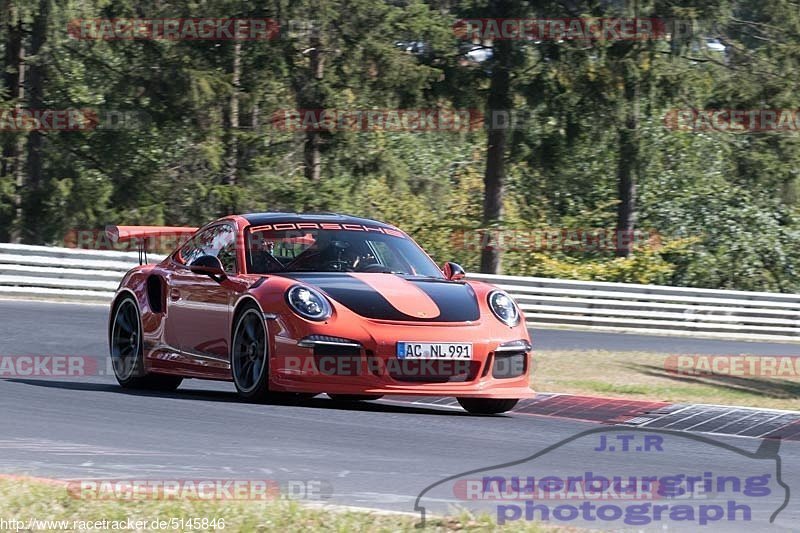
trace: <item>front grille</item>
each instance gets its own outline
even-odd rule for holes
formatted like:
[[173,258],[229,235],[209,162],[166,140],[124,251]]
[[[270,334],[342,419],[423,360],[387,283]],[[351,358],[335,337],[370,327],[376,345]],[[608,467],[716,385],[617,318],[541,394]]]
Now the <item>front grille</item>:
[[528,359],[527,352],[522,351],[518,352],[502,352],[494,354],[492,365],[492,377],[498,379],[506,379],[519,377],[525,373],[527,369]]

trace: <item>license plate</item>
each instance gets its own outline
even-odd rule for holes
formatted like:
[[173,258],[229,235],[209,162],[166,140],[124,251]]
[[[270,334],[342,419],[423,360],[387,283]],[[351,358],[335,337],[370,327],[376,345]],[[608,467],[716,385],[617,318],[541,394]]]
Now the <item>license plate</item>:
[[431,359],[454,360],[471,360],[473,357],[472,343],[431,343],[409,342],[397,342],[397,357],[400,359]]

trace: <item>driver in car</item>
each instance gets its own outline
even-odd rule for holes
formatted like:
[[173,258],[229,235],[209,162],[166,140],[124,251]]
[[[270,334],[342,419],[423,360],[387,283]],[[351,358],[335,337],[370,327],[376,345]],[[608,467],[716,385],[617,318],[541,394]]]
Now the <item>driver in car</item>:
[[263,234],[253,234],[249,236],[251,253],[252,269],[253,272],[262,274],[274,272],[280,270],[281,265],[274,257],[274,241],[268,239]]
[[360,266],[376,262],[371,254],[359,254],[357,247],[364,244],[341,239],[341,235],[330,232],[322,232],[313,246],[303,251],[298,258],[286,267],[290,269],[296,268],[300,270],[345,272],[358,270]]

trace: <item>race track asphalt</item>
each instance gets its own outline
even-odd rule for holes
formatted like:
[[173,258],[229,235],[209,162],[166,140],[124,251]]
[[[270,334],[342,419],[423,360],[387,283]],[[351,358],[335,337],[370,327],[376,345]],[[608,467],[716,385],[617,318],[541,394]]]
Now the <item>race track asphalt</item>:
[[[330,502],[354,506],[413,512],[415,497],[428,485],[461,472],[523,458],[580,432],[599,426],[588,422],[518,414],[491,417],[471,416],[458,409],[408,406],[393,402],[339,403],[322,397],[298,403],[255,405],[238,401],[231,384],[189,380],[176,393],[134,393],[121,390],[110,375],[63,379],[23,378],[0,380],[0,472],[72,479],[98,478],[320,480],[333,491]],[[105,334],[107,309],[100,306],[14,301],[0,301],[0,355],[87,355],[104,360],[107,352]],[[727,353],[800,354],[800,345],[683,339],[555,330],[533,331],[535,349],[590,349],[667,351],[671,353]],[[709,460],[677,439],[670,453],[661,457],[659,468],[684,468],[696,461],[700,470]],[[782,443],[783,479],[800,494],[800,442]],[[753,452],[762,442],[756,439],[719,436],[718,440]],[[553,453],[548,459],[554,467],[566,468],[583,460],[570,453]],[[799,523],[798,505],[790,503],[778,522],[788,529]],[[618,460],[620,469],[647,458],[622,455],[604,459],[611,469]],[[736,470],[739,459],[716,454],[719,468]]]

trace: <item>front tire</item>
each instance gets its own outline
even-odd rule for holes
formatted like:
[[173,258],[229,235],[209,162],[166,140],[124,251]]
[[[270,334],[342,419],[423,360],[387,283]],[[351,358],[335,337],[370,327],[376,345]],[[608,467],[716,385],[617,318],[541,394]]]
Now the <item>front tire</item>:
[[143,356],[142,329],[138,307],[133,297],[125,296],[116,305],[109,338],[110,350],[113,371],[118,382],[123,388],[165,391],[174,391],[182,382],[182,377],[150,374],[145,371]]
[[472,414],[484,414],[484,415],[504,413],[514,408],[518,402],[518,399],[498,399],[476,398],[457,398],[458,403],[468,412]]
[[266,325],[262,314],[256,305],[247,305],[238,313],[235,323],[231,346],[231,370],[234,383],[239,394],[245,400],[256,402],[262,402],[267,400],[270,394],[268,381],[269,371],[269,358]]

